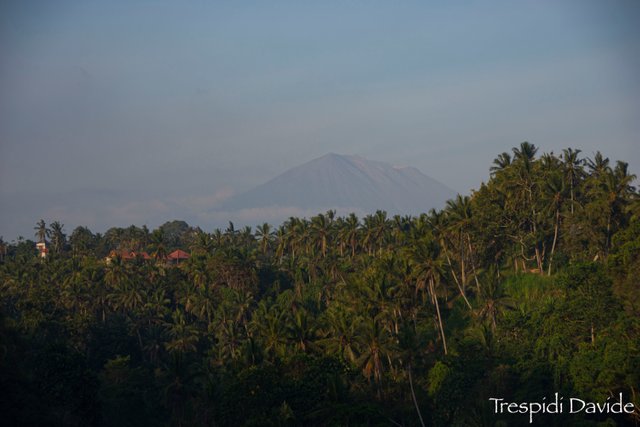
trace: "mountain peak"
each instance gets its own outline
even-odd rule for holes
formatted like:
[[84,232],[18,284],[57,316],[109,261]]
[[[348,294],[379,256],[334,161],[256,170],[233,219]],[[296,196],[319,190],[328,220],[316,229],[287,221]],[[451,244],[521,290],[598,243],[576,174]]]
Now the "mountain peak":
[[339,154],[332,152],[286,171],[267,182],[255,188],[230,199],[221,206],[219,210],[231,212],[249,209],[255,211],[262,209],[294,208],[299,210],[320,212],[329,209],[334,209],[340,213],[355,212],[361,214],[372,213],[378,210],[385,210],[392,214],[419,214],[433,208],[442,208],[447,200],[455,196],[455,192],[434,179],[427,176],[415,168],[407,166],[393,166],[387,163],[369,160],[360,156]]

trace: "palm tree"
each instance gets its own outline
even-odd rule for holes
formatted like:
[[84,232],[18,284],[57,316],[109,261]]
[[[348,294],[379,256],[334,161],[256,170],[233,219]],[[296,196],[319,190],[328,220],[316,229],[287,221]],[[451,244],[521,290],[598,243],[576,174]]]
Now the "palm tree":
[[299,218],[292,217],[285,223],[286,235],[285,233],[286,245],[288,250],[291,254],[291,258],[295,260],[297,252],[301,245],[303,238],[303,222]]
[[327,250],[328,240],[330,233],[330,226],[329,222],[327,218],[324,214],[319,214],[311,218],[310,230],[311,234],[310,236],[320,247],[321,253],[323,258],[325,258]]
[[507,152],[503,152],[495,159],[493,161],[494,166],[490,166],[490,170],[493,175],[499,171],[506,169],[511,163],[511,157]]
[[436,310],[437,321],[443,343],[444,355],[448,353],[444,328],[440,309],[438,301],[437,289],[441,283],[444,275],[443,261],[440,256],[440,249],[433,238],[427,237],[409,249],[409,260],[413,270],[417,283],[417,289],[424,289],[426,283],[428,286],[428,292],[431,298],[431,301]]
[[535,155],[538,149],[534,145],[527,142],[522,142],[519,148],[513,148],[514,156],[514,165],[513,176],[508,180],[506,189],[514,192],[515,197],[511,197],[515,202],[513,208],[514,219],[519,223],[516,239],[522,247],[523,260],[527,258],[524,254],[524,241],[529,241],[534,243],[534,254],[538,270],[542,273],[543,265],[543,251],[540,246],[541,242],[538,230],[539,226],[538,198],[539,188],[536,171],[538,164],[534,162]]
[[307,352],[313,348],[314,348],[314,341],[316,337],[316,329],[313,323],[313,320],[305,309],[299,309],[290,317],[290,321],[287,326],[287,329],[289,337],[295,344],[296,348],[303,352]]
[[602,195],[606,198],[607,206],[606,240],[605,255],[607,254],[611,246],[611,238],[613,234],[612,227],[619,224],[623,221],[622,217],[626,207],[635,191],[635,187],[630,184],[636,179],[636,174],[629,174],[628,169],[628,162],[617,161],[615,169],[606,174],[601,186]]
[[271,227],[268,223],[264,223],[261,225],[257,226],[256,231],[256,236],[258,240],[261,251],[263,255],[267,255],[273,240],[274,234]]
[[538,150],[536,146],[526,141],[521,143],[519,148],[512,148],[514,155],[513,161],[516,162],[520,161],[522,162],[529,163],[533,161]]
[[604,158],[600,151],[597,151],[593,159],[587,159],[586,162],[588,168],[591,175],[595,177],[596,179],[606,174],[610,169],[609,162],[610,164],[609,158]]
[[466,276],[466,271],[465,254],[467,247],[469,252],[469,261],[476,281],[476,285],[479,286],[475,270],[475,265],[473,257],[473,249],[469,230],[472,224],[472,219],[473,213],[470,198],[469,196],[462,196],[458,194],[455,200],[451,200],[447,201],[445,213],[450,224],[450,228],[457,232],[459,241],[458,246],[460,252],[461,278],[461,284],[462,288],[460,290],[465,300],[464,289],[467,283]]
[[214,241],[211,235],[201,230],[199,230],[196,234],[195,238],[191,245],[192,253],[197,254],[207,255],[212,253],[215,247]]
[[411,393],[412,399],[422,427],[425,427],[424,421],[422,415],[415,392],[413,381],[412,366],[420,347],[415,329],[409,322],[403,322],[402,326],[398,335],[398,342],[400,350],[400,356],[405,365]]
[[54,251],[59,254],[63,250],[66,243],[66,236],[63,232],[64,225],[57,221],[55,221],[50,224],[50,234]]
[[40,243],[44,243],[46,242],[46,238],[50,236],[51,231],[46,227],[46,222],[42,219],[41,219],[34,228],[36,231],[35,236],[37,239],[39,244]]
[[181,355],[190,352],[194,352],[199,339],[199,331],[194,325],[187,323],[184,313],[179,308],[173,312],[172,321],[164,324],[170,338],[169,342],[165,343],[165,346],[168,351],[177,355]]
[[583,175],[582,164],[585,162],[577,157],[582,150],[574,150],[569,148],[563,150],[562,159],[565,179],[569,186],[571,203],[570,208],[571,214],[574,214],[575,189],[579,180]]
[[236,322],[228,318],[227,320],[219,323],[216,328],[216,336],[218,343],[218,348],[220,360],[224,361],[227,360],[235,360],[239,358],[241,354],[241,348],[244,337],[243,331]]
[[354,258],[358,247],[359,234],[360,234],[359,228],[360,226],[358,218],[354,213],[350,213],[340,224],[338,231],[338,236],[342,245],[350,247],[351,257]]
[[497,319],[504,310],[513,308],[513,300],[505,294],[501,284],[497,269],[491,265],[484,278],[483,283],[479,297],[480,306],[477,312],[478,318],[482,320],[489,319],[492,331],[495,332],[497,325]]
[[564,199],[565,187],[565,183],[563,179],[556,174],[554,174],[547,178],[545,184],[545,188],[550,200],[549,208],[552,212],[554,217],[554,235],[549,260],[548,271],[547,275],[551,275],[552,263],[558,237],[561,216],[560,215],[562,204]]
[[382,382],[384,368],[383,363],[384,359],[392,360],[392,356],[396,351],[396,347],[392,338],[388,331],[382,327],[381,323],[376,317],[364,319],[360,325],[360,332],[357,339],[361,352],[357,362],[362,370],[364,376],[369,380],[373,377],[374,382],[378,387],[378,397],[381,398],[380,390],[380,386]]
[[364,238],[363,242],[367,249],[368,254],[372,255],[376,245],[378,246],[379,253],[381,253],[385,242],[385,234],[388,230],[388,223],[386,211],[377,210],[375,214],[365,216],[363,220],[363,226]]
[[356,363],[357,345],[357,337],[361,318],[355,317],[345,310],[342,306],[339,305],[326,310],[324,320],[326,324],[319,332],[325,337],[317,341],[330,354],[339,354],[341,359],[352,363]]
[[157,261],[161,260],[165,260],[167,255],[167,250],[166,248],[164,232],[160,228],[153,231],[151,236],[151,240],[154,250],[152,255]]
[[121,286],[128,280],[129,276],[126,267],[122,261],[121,257],[116,256],[110,262],[105,275],[105,283],[109,285],[112,288],[116,288]]
[[258,307],[254,313],[251,325],[254,332],[261,342],[266,355],[273,361],[278,357],[284,355],[286,343],[286,320],[287,312],[274,305],[269,306],[263,299],[258,305]]

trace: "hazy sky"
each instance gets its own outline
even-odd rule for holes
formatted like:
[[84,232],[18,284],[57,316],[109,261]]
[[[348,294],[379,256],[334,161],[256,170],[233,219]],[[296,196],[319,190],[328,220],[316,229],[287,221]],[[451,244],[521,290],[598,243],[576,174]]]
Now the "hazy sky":
[[640,172],[640,1],[606,1],[454,2],[394,1],[32,1],[0,1],[0,234],[8,241],[21,234],[32,239],[36,220],[61,220],[69,234],[77,224],[102,232],[109,226],[154,225],[179,217],[206,227],[213,225],[205,213],[220,199],[255,186],[289,168],[330,152],[357,154],[373,160],[413,166],[464,194],[487,178],[492,159],[526,139],[548,152],[574,146],[590,157],[598,149],[613,160],[629,161],[632,174]]

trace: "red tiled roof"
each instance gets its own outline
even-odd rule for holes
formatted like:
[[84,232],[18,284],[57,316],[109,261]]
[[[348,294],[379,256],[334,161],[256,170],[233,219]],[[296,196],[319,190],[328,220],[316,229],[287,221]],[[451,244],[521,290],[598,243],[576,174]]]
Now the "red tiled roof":
[[190,258],[190,255],[184,251],[183,251],[179,249],[172,252],[168,255],[168,259],[175,260],[182,259],[186,259]]

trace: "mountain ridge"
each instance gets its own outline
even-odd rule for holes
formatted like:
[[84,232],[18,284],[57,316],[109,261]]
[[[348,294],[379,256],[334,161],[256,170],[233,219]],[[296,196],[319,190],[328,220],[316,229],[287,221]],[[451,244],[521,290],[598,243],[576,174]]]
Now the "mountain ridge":
[[325,155],[289,169],[281,174],[254,188],[230,198],[221,204],[216,210],[221,211],[237,211],[248,209],[293,207],[307,210],[332,208],[338,211],[352,210],[367,213],[383,210],[393,214],[419,214],[433,208],[442,208],[448,199],[455,197],[456,192],[412,166],[394,166],[388,163],[366,159],[360,156],[329,153]]

